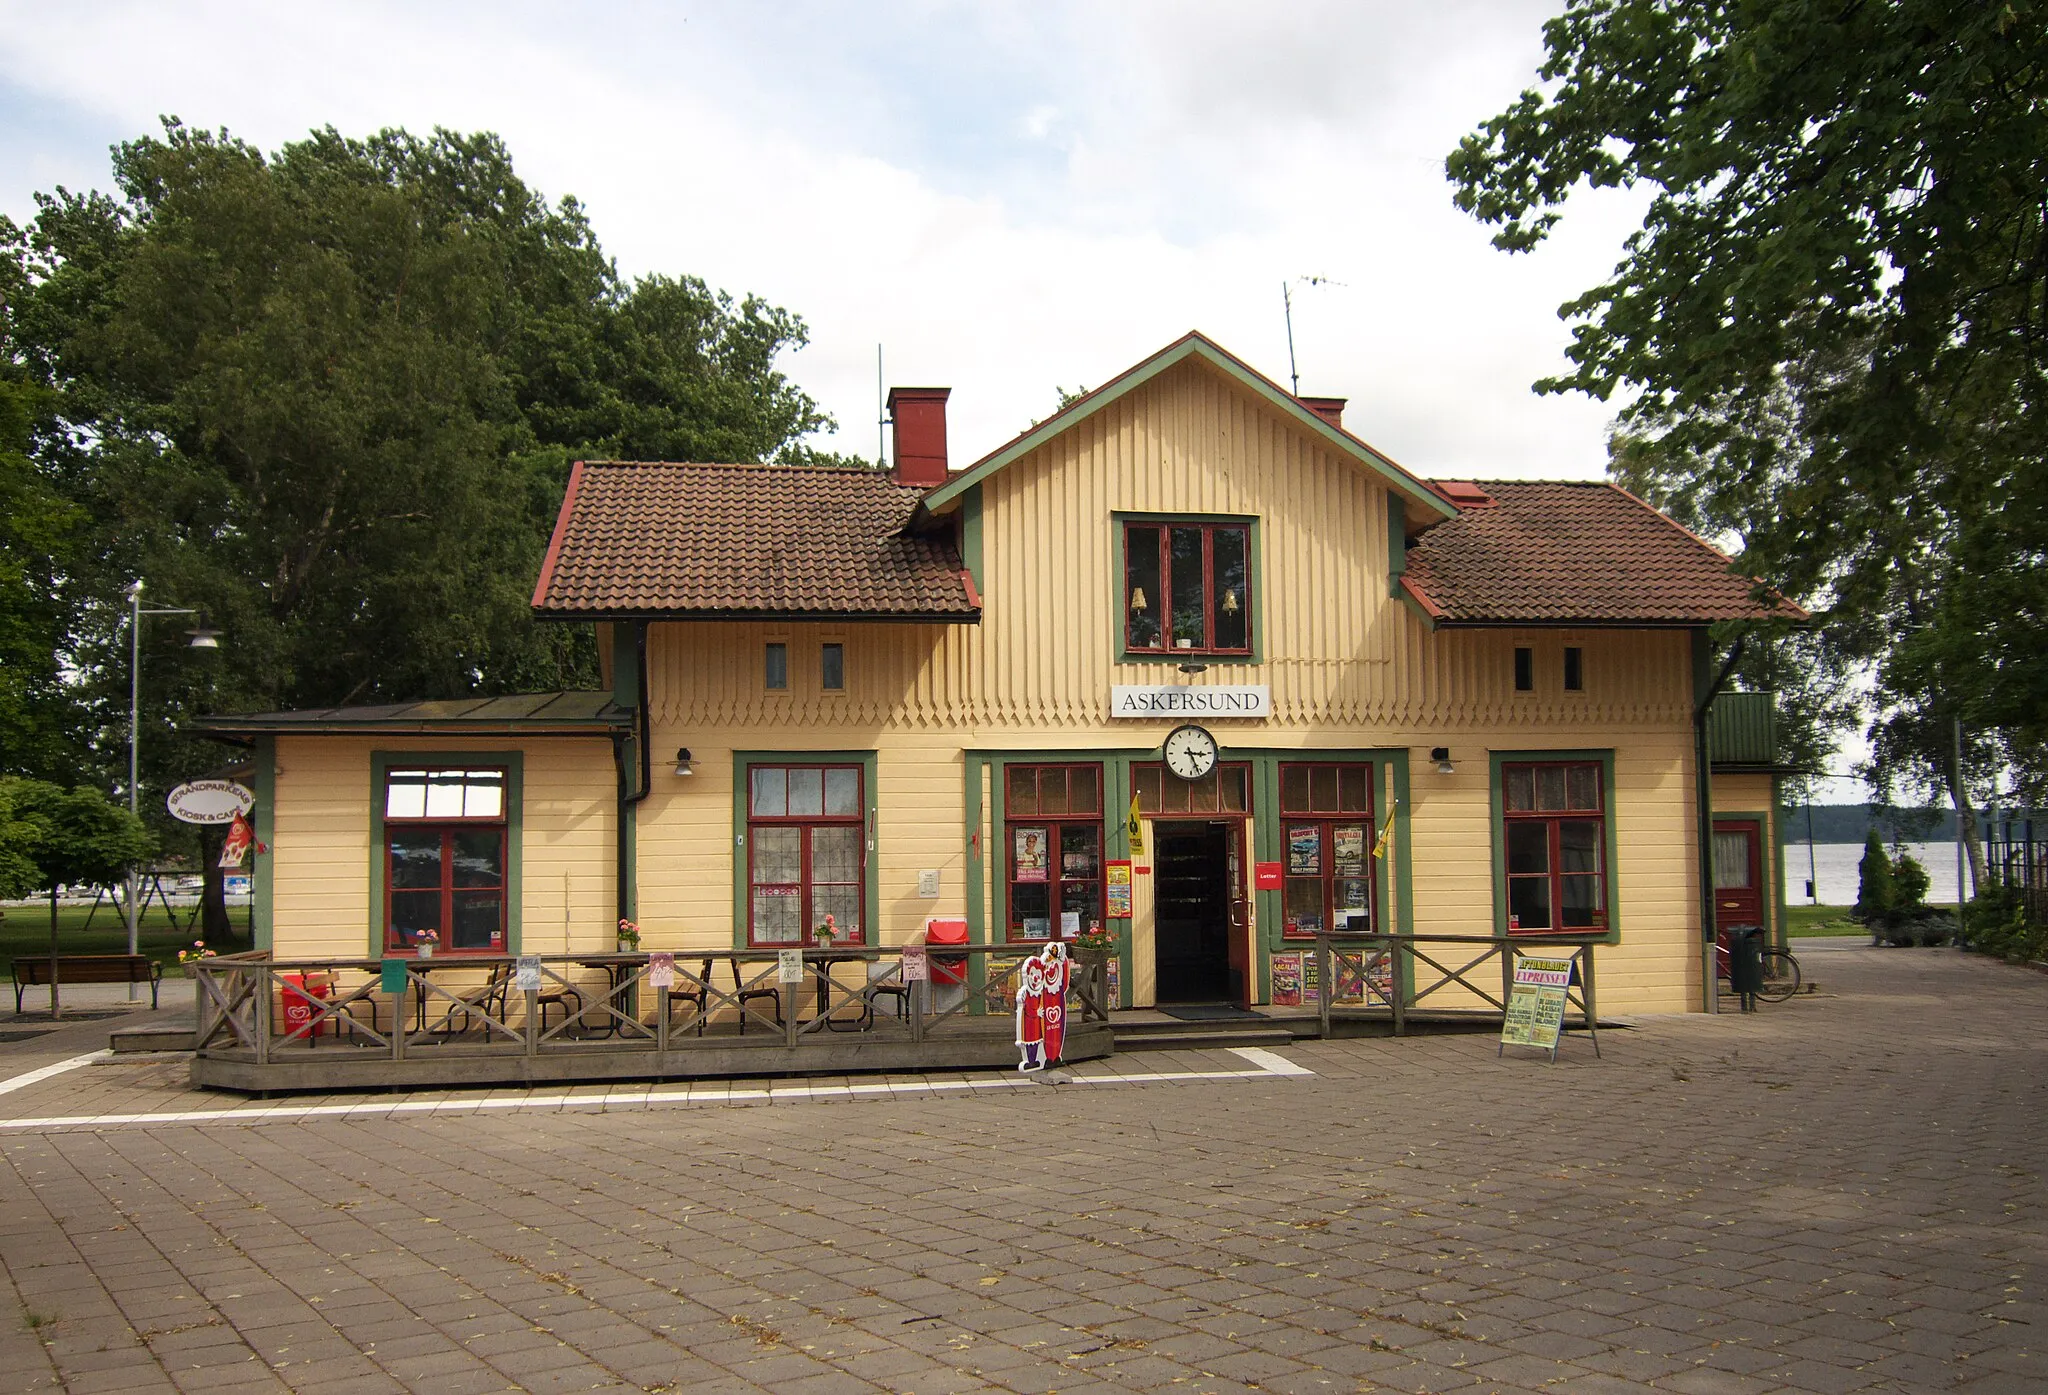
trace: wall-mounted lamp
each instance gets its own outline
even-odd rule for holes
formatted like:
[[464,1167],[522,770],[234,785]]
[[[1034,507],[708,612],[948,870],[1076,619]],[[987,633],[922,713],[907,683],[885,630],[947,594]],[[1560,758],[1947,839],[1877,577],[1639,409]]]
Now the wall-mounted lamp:
[[694,776],[691,751],[687,748],[679,748],[676,754],[676,760],[674,774],[678,776]]
[[1184,662],[1177,665],[1179,671],[1186,674],[1199,674],[1205,672],[1208,666],[1199,662]]
[[1438,774],[1449,775],[1455,773],[1455,765],[1451,758],[1449,747],[1436,747],[1431,750],[1430,757],[1435,763]]

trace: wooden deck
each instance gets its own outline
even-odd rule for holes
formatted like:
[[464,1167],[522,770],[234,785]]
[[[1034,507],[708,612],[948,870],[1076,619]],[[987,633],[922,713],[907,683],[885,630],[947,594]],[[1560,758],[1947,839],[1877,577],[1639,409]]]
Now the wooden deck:
[[[805,952],[801,979],[783,981],[775,957],[757,952],[679,955],[667,965],[646,954],[531,957],[524,962],[502,957],[396,961],[389,981],[382,961],[278,960],[254,954],[209,960],[193,974],[198,1004],[191,1077],[195,1086],[256,1093],[326,1090],[1003,1068],[1018,1064],[1012,996],[1028,947],[951,950],[962,984],[906,979],[899,950]],[[1107,1057],[1115,1048],[1096,973],[1081,971],[1070,991],[1064,1061]]]

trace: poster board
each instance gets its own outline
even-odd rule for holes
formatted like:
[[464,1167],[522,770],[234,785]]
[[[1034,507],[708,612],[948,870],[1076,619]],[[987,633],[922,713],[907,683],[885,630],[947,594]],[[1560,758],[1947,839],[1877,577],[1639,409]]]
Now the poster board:
[[1500,1039],[1502,1051],[1506,1045],[1528,1046],[1550,1052],[1554,1060],[1561,1037],[1569,987],[1573,979],[1574,960],[1518,956],[1515,963]]

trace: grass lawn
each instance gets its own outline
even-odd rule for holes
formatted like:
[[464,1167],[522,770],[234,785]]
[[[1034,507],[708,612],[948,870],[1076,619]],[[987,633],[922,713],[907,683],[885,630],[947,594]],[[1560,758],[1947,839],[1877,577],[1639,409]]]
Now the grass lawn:
[[[1867,937],[1870,933],[1868,927],[1849,919],[1849,907],[1793,904],[1787,906],[1787,932],[1790,937]],[[1953,910],[1953,905],[1939,904],[1934,909]]]
[[[126,953],[127,945],[125,921],[113,906],[102,904],[85,929],[90,908],[82,906],[60,906],[58,916],[60,952],[68,954],[97,954]],[[18,957],[47,957],[50,945],[48,905],[0,907],[0,971],[12,982],[12,960]],[[178,949],[188,946],[198,932],[174,928],[162,907],[151,904],[138,926],[138,950],[167,965],[174,974]],[[239,933],[247,911],[245,907],[229,907]],[[246,947],[245,937],[214,947],[224,952]],[[178,926],[188,924],[192,908],[180,907]]]

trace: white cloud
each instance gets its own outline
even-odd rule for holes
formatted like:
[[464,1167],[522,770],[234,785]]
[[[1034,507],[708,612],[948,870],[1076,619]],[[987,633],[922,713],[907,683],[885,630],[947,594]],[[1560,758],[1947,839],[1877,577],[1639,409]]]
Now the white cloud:
[[1544,7],[1515,1],[1461,5],[722,6],[268,6],[8,5],[0,79],[45,115],[8,167],[33,184],[0,189],[0,208],[20,216],[33,186],[105,184],[104,133],[143,134],[166,112],[273,147],[313,126],[497,129],[531,183],[583,199],[606,246],[629,272],[687,273],[788,306],[811,322],[814,343],[785,367],[841,420],[840,448],[874,450],[874,344],[885,344],[890,381],[951,385],[954,456],[977,456],[1053,406],[1055,385],[1095,384],[1189,328],[1200,327],[1283,382],[1288,368],[1279,283],[1312,272],[1345,284],[1301,289],[1294,328],[1304,390],[1352,397],[1347,422],[1406,464],[1432,475],[1597,475],[1610,407],[1581,399],[1533,398],[1529,382],[1564,365],[1556,305],[1606,273],[1635,214],[1631,200],[1609,195],[1575,210],[1552,247],[1511,259],[1451,205],[1440,162],[1459,137],[1532,80]]

